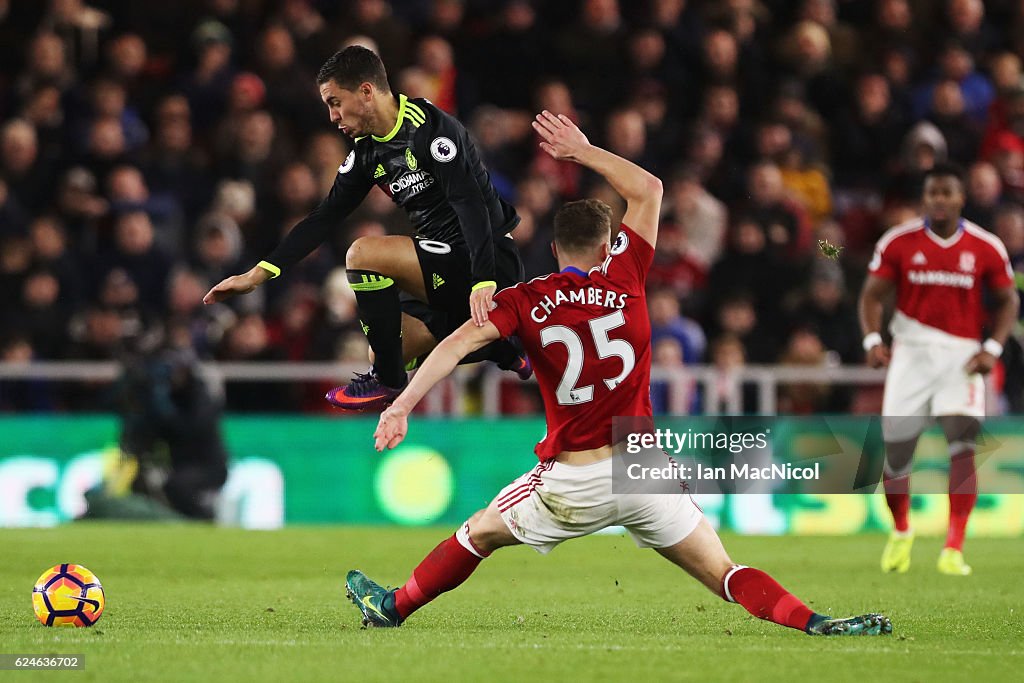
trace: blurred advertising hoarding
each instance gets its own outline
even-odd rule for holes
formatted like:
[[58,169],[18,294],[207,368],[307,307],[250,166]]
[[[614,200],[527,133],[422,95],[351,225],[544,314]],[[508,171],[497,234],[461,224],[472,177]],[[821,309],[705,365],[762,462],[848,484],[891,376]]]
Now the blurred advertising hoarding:
[[[220,496],[220,523],[264,530],[295,524],[433,525],[456,526],[487,503],[502,487],[536,464],[532,446],[545,429],[542,418],[462,419],[413,419],[409,440],[396,450],[380,455],[373,450],[372,436],[376,417],[290,417],[249,415],[226,417],[222,428],[232,457],[229,478]],[[881,432],[860,418],[760,418],[771,421],[773,461],[806,463],[821,460],[827,464],[839,454],[856,453],[866,464],[858,468],[860,489],[835,494],[792,481],[773,481],[735,493],[699,489],[695,497],[715,527],[750,534],[844,534],[889,529],[889,518],[883,497],[863,485],[881,466]],[[0,527],[51,526],[73,520],[87,511],[85,492],[117,477],[119,421],[109,416],[0,416]],[[1024,529],[1024,422],[1014,419],[991,419],[985,423],[985,440],[978,454],[980,496],[968,533],[978,536],[1020,536]],[[944,439],[932,428],[919,442],[912,487],[914,524],[919,534],[945,534],[948,505],[944,492],[949,460]],[[678,431],[721,428],[721,418],[671,418],[667,424]]]

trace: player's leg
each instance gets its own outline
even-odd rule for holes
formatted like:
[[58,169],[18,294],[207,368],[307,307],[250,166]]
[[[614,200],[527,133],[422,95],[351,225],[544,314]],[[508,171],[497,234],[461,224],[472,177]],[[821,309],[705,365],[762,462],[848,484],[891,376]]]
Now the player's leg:
[[975,464],[975,450],[980,428],[980,421],[973,416],[959,415],[946,415],[938,418],[949,446],[950,458],[950,471],[948,487],[949,503],[949,517],[947,537],[938,562],[938,570],[945,574],[966,576],[972,572],[971,567],[965,563],[962,552],[967,523],[977,500],[977,482]]
[[469,578],[482,561],[498,548],[523,542],[511,532],[498,507],[498,503],[509,491],[516,490],[542,467],[538,466],[505,488],[486,509],[478,511],[451,536],[440,543],[416,566],[407,582],[398,589],[389,590],[382,587],[357,570],[349,571],[346,580],[347,595],[362,612],[364,626],[398,627],[414,612],[445,592],[455,589]]
[[883,485],[886,501],[893,518],[893,529],[882,554],[880,563],[882,571],[904,573],[909,571],[914,534],[910,526],[910,483],[913,457],[918,439],[918,434],[910,438],[885,441],[885,460],[883,468]]
[[967,576],[973,571],[963,558],[963,542],[967,524],[977,498],[977,485],[974,456],[983,418],[985,414],[985,384],[981,374],[966,375],[964,366],[977,350],[976,342],[942,350],[942,356],[947,364],[941,384],[933,399],[933,410],[949,444],[950,462],[950,476],[948,487],[950,512],[947,538],[937,564],[938,570],[946,575]]
[[[547,553],[560,542],[592,532],[608,524],[608,505],[589,500],[580,501],[573,494],[577,489],[590,490],[587,484],[595,479],[604,484],[609,478],[606,472],[598,467],[576,468],[549,461],[538,465],[503,489],[486,508],[473,515],[454,536],[441,543],[417,566],[408,582],[394,593],[394,614],[401,621],[442,593],[454,589],[468,578],[482,560],[501,547],[525,543],[542,553]],[[571,500],[582,505],[572,529],[567,529],[552,515],[550,501],[545,502],[545,496],[554,496],[564,504]]]
[[[470,318],[469,296],[473,283],[471,277],[468,251],[461,245],[453,246],[430,240],[417,240],[416,247],[422,273],[424,289],[430,308],[442,314],[428,324],[437,339],[444,339]],[[501,369],[514,371],[523,379],[527,379],[533,372],[520,345],[503,339],[491,343],[463,359],[460,364],[473,363],[488,360],[495,362]],[[499,290],[522,280],[525,273],[511,238],[495,238],[495,258],[496,280]]]
[[488,508],[477,512],[451,536],[440,543],[416,566],[407,582],[397,589],[385,589],[358,570],[351,570],[346,577],[346,594],[362,612],[364,626],[399,627],[411,614],[443,593],[454,589],[466,581],[484,559],[498,548],[521,543],[510,533],[493,502]]
[[[406,370],[409,371],[420,366],[439,341],[451,334],[458,326],[452,327],[449,321],[449,316],[445,311],[432,307],[425,302],[403,292],[400,297],[403,314],[402,320],[403,358]],[[460,360],[459,364],[475,363],[487,359],[480,354],[486,351],[488,346]],[[373,353],[371,348],[371,362],[373,362]]]
[[451,537],[439,544],[414,570],[409,580],[395,592],[395,610],[402,620],[443,593],[454,589],[466,581],[483,559],[499,548],[519,544],[519,540],[510,532],[493,502],[487,508],[476,513]]
[[935,369],[931,366],[927,349],[897,342],[893,347],[893,353],[886,379],[883,401],[882,428],[885,447],[885,463],[883,469],[883,484],[886,501],[893,518],[893,530],[882,553],[880,564],[882,571],[903,573],[909,570],[914,536],[910,523],[910,483],[913,457],[919,436],[927,426],[931,399],[935,389]]
[[717,534],[706,519],[702,517],[695,528],[685,538],[670,546],[655,549],[658,553],[684,570],[713,593],[722,596],[722,579],[734,565]]
[[658,553],[684,570],[717,595],[730,602],[737,602],[756,617],[814,635],[877,635],[891,633],[891,622],[881,614],[870,614],[842,619],[834,619],[815,613],[798,598],[784,588],[769,575],[761,570],[732,563],[716,532],[702,515],[696,527],[684,538],[671,546],[656,548]]
[[424,296],[422,278],[413,239],[402,236],[369,236],[357,239],[350,247],[346,255],[346,268],[349,282],[355,293],[359,318],[374,354],[373,369],[366,375],[359,375],[350,385],[328,392],[327,399],[338,407],[356,410],[379,409],[395,398],[405,385],[406,377],[402,355],[402,321],[399,291],[403,290],[415,296]]
[[[377,355],[371,346],[367,352],[371,368],[369,373],[357,373],[354,379],[348,384],[332,388],[326,395],[327,401],[338,407],[351,410],[378,409],[390,402],[400,391],[382,387],[375,371]],[[424,323],[415,317],[403,312],[401,316],[401,347],[403,370],[408,371],[415,367],[419,358],[425,357],[437,344],[437,340]]]
[[[405,585],[394,591],[387,591],[356,571],[349,572],[347,583],[349,595],[364,613],[364,623],[387,626],[398,626],[412,613],[444,592],[454,589],[468,578],[483,559],[500,547],[525,543],[544,555],[565,540],[587,535],[614,523],[617,506],[611,495],[611,463],[607,460],[578,468],[547,460],[504,487],[486,509],[472,516],[455,535],[441,543],[418,565]],[[573,523],[566,526],[563,516],[566,504],[572,506]],[[552,512],[557,507],[562,513]]]
[[[402,358],[408,370],[411,362],[426,355],[439,343],[423,321],[403,311],[402,316]],[[368,355],[371,366],[375,361],[376,354],[370,347]]]
[[402,319],[402,358],[406,368],[412,362],[428,354],[440,342],[432,333],[424,322],[409,314],[403,312]]
[[731,602],[738,602],[757,617],[801,630],[808,626],[814,613],[760,570],[735,565],[725,550],[717,534],[688,494],[681,491],[677,493],[634,493],[620,497],[620,523],[626,527],[639,547],[652,548],[685,571],[714,593]]
[[414,239],[406,236],[388,235],[384,236],[364,236],[355,240],[346,253],[346,270],[362,270],[385,276],[393,280],[401,291],[405,291],[419,299],[426,300],[426,294],[423,277]]
[[[346,265],[349,282],[355,293],[360,321],[367,336],[373,355],[371,372],[359,375],[348,385],[332,389],[327,395],[327,400],[338,407],[353,410],[378,410],[397,396],[406,383],[402,310],[399,296],[401,291],[424,298],[423,281],[413,239],[402,236],[370,236],[357,239],[350,247],[346,255]],[[420,329],[412,328],[413,344],[418,346],[423,340]]]

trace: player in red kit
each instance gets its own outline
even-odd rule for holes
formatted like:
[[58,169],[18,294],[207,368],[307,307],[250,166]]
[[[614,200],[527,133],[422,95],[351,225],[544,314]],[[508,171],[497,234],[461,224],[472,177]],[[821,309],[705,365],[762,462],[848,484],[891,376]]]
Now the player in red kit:
[[[964,203],[963,177],[956,167],[942,164],[926,173],[922,198],[924,216],[888,230],[878,242],[860,298],[860,317],[869,364],[875,367],[888,366],[882,410],[886,458],[883,475],[886,499],[894,519],[894,529],[880,559],[883,571],[904,573],[909,569],[913,533],[909,521],[909,483],[913,455],[919,436],[933,417],[937,419],[948,442],[951,460],[948,490],[950,510],[947,538],[938,562],[939,572],[954,575],[970,575],[971,567],[964,562],[962,550],[967,521],[977,497],[974,455],[981,419],[985,414],[984,375],[993,369],[1016,320],[1019,303],[1006,250],[999,238],[960,216]],[[892,349],[884,343],[881,334],[884,303],[895,294],[896,308],[890,327],[893,337]],[[987,316],[981,297],[987,287],[994,305],[989,338],[981,343],[981,334]]]
[[355,569],[346,578],[348,595],[362,612],[364,625],[397,627],[416,610],[465,581],[485,557],[502,547],[524,543],[545,554],[562,542],[618,524],[626,528],[640,547],[653,548],[724,599],[742,604],[752,615],[816,635],[891,634],[890,620],[878,613],[836,620],[815,613],[763,571],[732,563],[713,529],[685,490],[669,494],[613,492],[611,468],[621,449],[613,456],[612,418],[620,414],[652,420],[649,387],[651,346],[644,283],[654,254],[662,195],[661,181],[629,161],[594,146],[568,118],[543,111],[533,124],[543,141],[540,147],[557,160],[572,160],[599,173],[626,199],[627,209],[615,241],[611,240],[610,208],[597,200],[574,201],[561,208],[555,218],[554,249],[561,271],[499,291],[488,320],[480,325],[468,322],[440,344],[392,406],[382,414],[375,436],[377,450],[396,447],[406,436],[408,413],[435,383],[451,372],[462,357],[494,340],[518,334],[533,363],[546,409],[547,433],[535,449],[541,463],[501,491],[487,508],[476,513],[451,537],[439,544],[414,570],[410,579],[397,590],[386,590]]

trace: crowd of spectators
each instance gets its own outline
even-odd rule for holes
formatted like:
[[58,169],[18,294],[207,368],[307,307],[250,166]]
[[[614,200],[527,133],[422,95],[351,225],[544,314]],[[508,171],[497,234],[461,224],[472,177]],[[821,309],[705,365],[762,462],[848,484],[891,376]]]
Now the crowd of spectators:
[[[278,281],[228,305],[202,306],[201,295],[222,277],[248,269],[326,194],[349,143],[331,127],[313,80],[318,67],[331,53],[351,43],[365,44],[381,53],[396,91],[427,98],[467,123],[500,193],[515,205],[523,221],[515,232],[530,277],[551,270],[552,214],[563,200],[599,196],[621,212],[621,199],[574,164],[556,162],[539,152],[529,121],[541,107],[569,115],[598,143],[650,169],[666,181],[664,221],[650,281],[656,357],[667,365],[710,363],[729,369],[752,362],[823,365],[862,361],[854,299],[874,242],[885,229],[915,214],[921,174],[940,159],[969,168],[966,216],[1002,237],[1019,272],[1024,274],[1024,3],[1008,0],[578,0],[185,0],[152,4],[124,0],[0,0],[0,360],[113,359],[149,335],[212,360],[365,360],[366,348],[343,272],[345,249],[358,235],[410,232],[406,216],[377,189],[323,247]],[[305,400],[295,395],[229,386],[228,409],[295,409]],[[820,386],[783,396],[788,411],[843,410],[850,398]],[[0,408],[77,408],[74,395],[0,391]],[[819,238],[845,248],[838,263],[815,258]],[[1020,410],[1020,389],[1010,382],[1009,407]]]

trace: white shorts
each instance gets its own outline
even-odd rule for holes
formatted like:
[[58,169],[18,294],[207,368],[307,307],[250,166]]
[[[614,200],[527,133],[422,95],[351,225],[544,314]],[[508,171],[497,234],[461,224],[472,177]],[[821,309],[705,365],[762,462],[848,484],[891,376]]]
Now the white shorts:
[[903,441],[916,437],[926,428],[933,416],[964,415],[982,418],[985,414],[985,387],[983,377],[979,374],[968,375],[964,368],[969,359],[979,351],[980,345],[976,342],[953,345],[924,344],[895,341],[885,383],[882,413],[883,419],[883,435],[887,441]]
[[551,460],[540,464],[504,488],[494,501],[509,530],[520,540],[544,555],[563,541],[587,535],[610,526],[624,526],[640,548],[660,548],[672,546],[687,537],[696,528],[703,514],[689,494],[681,489],[678,494],[616,494],[612,492],[612,457],[583,466],[571,466]]

